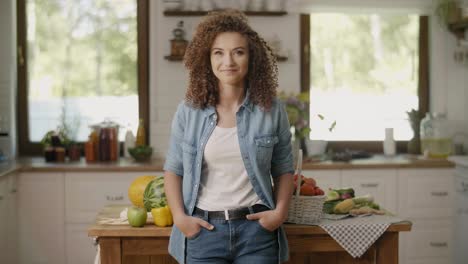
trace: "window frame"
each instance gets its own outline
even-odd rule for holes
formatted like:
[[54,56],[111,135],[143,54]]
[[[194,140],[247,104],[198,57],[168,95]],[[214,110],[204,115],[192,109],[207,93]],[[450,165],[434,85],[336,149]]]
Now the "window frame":
[[[429,91],[430,87],[429,78],[429,43],[428,36],[429,16],[420,16],[419,21],[420,25],[419,30],[419,39],[418,43],[419,49],[418,94],[418,107],[421,115],[429,111]],[[311,32],[310,23],[310,14],[300,14],[300,68],[301,92],[308,92],[310,88],[310,70],[311,66],[310,57],[310,36]],[[328,141],[328,147],[336,151],[343,151],[347,149],[359,150],[363,150],[374,153],[383,153],[383,148],[382,141]],[[397,153],[407,153],[407,149],[408,141],[396,141]]]
[[[28,62],[26,54],[28,49],[27,42],[27,29],[26,0],[17,0],[17,53],[18,61],[17,66],[18,86],[17,99],[18,151],[19,155],[38,155],[42,153],[42,147],[40,143],[33,142],[29,139],[28,108]],[[135,0],[137,4],[137,67],[139,114],[139,118],[144,120],[144,124],[147,136],[149,133],[149,9],[150,0]]]

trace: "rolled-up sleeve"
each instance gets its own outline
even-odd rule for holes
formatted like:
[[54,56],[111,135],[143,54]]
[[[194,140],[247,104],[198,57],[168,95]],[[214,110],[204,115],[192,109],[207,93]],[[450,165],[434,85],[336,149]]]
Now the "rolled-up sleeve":
[[178,107],[173,119],[171,129],[171,133],[168,152],[167,150],[165,163],[163,167],[164,171],[169,171],[179,176],[183,176],[182,148],[181,143],[183,142],[185,125],[184,102],[181,102]]
[[277,131],[278,135],[278,143],[274,146],[272,159],[271,164],[271,174],[273,178],[289,173],[293,174],[294,172],[292,151],[291,142],[291,136],[290,127],[288,119],[287,113],[283,104],[278,100],[278,127]]

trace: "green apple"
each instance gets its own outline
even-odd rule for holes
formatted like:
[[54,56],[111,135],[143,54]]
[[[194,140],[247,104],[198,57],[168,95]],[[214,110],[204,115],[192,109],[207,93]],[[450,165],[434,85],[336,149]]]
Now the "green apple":
[[145,225],[147,218],[147,213],[146,209],[139,207],[132,206],[134,207],[130,207],[127,212],[127,216],[129,223],[132,227],[141,227]]

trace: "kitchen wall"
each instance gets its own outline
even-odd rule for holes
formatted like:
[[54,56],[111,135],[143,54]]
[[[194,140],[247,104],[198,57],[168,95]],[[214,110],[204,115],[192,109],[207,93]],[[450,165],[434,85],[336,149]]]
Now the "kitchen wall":
[[[15,156],[16,142],[15,124],[16,118],[15,112],[16,104],[15,105],[16,91],[15,87],[16,83],[16,61],[15,57],[16,35],[15,25],[16,13],[15,0],[2,0],[0,3],[0,34],[1,38],[0,49],[0,129],[0,149],[6,156]],[[3,135],[7,132],[8,136]]]
[[[168,145],[168,141],[172,117],[177,105],[183,98],[187,81],[187,75],[181,62],[171,62],[164,60],[163,56],[169,54],[169,41],[172,37],[171,32],[179,20],[184,20],[187,32],[192,32],[200,17],[163,17],[161,1],[151,1],[150,36],[151,46],[150,57],[150,119],[151,141],[158,156],[163,157]],[[288,2],[289,15],[279,17],[250,17],[251,25],[266,38],[271,38],[276,33],[282,41],[282,45],[288,52],[289,57],[288,61],[279,63],[280,74],[279,79],[280,89],[288,91],[299,91],[299,30],[298,13],[302,11],[320,11],[344,9],[353,10],[353,6],[359,10],[376,8],[382,10],[410,10],[425,13],[430,13],[432,0],[318,0],[314,1],[297,0]],[[431,22],[430,39],[431,56],[430,105],[432,111],[445,111],[456,129],[453,130],[468,133],[468,73],[468,68],[456,64],[453,60],[453,53],[456,48],[456,41],[453,35],[442,29],[433,18]],[[15,52],[16,34],[15,25],[16,15],[14,0],[1,0],[0,5],[0,33],[2,37],[0,49],[0,113],[8,117],[9,131],[15,134],[16,71]],[[0,149],[13,150],[16,140],[0,138]]]
[[[171,32],[179,20],[184,20],[187,32],[192,32],[200,17],[163,17],[163,7],[160,1],[152,2],[151,9],[151,67],[150,89],[151,142],[158,156],[163,157],[167,149],[172,117],[177,105],[183,98],[187,81],[187,75],[181,62],[167,62],[163,57],[169,53],[169,41],[172,37]],[[274,33],[279,36],[285,49],[289,50],[289,59],[285,62],[279,62],[279,86],[281,90],[298,92],[300,88],[299,41],[299,12],[328,11],[349,11],[370,12],[374,11],[395,12],[416,12],[422,14],[431,14],[432,0],[318,0],[314,1],[295,0],[288,2],[289,15],[281,17],[249,17],[252,27],[260,32],[265,38],[270,38]],[[466,103],[468,99],[468,67],[456,64],[453,60],[453,53],[457,47],[455,37],[440,26],[435,19],[430,19],[430,111],[446,112],[454,127],[454,131],[468,133],[468,107]],[[468,146],[468,138],[465,138],[465,146]],[[192,38],[189,34],[188,39]]]
[[[170,54],[170,45],[169,40],[172,39],[172,31],[180,20],[184,20],[185,28],[188,34],[187,39],[191,39],[191,34],[200,20],[200,17],[166,17],[162,15],[163,7],[161,1],[151,2],[151,16],[150,20],[151,34],[150,89],[151,143],[155,149],[155,154],[163,158],[168,147],[168,142],[172,118],[178,104],[184,97],[188,76],[182,63],[180,62],[171,62],[164,59],[164,56]],[[278,63],[279,73],[279,86],[281,90],[294,92],[300,90],[300,70],[298,49],[299,43],[299,14],[292,14],[290,15],[275,17],[248,17],[253,28],[259,32],[266,39],[273,38],[275,34],[280,38],[283,49],[287,51],[288,55],[288,61]]]

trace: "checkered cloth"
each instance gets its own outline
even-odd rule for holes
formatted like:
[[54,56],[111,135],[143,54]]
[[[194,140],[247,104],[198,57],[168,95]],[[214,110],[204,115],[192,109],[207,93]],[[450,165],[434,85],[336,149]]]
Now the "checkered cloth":
[[317,225],[321,227],[349,253],[354,258],[361,257],[374,242],[383,234],[390,224],[403,221],[396,217],[384,215],[370,215],[372,216],[352,217],[338,220],[322,219]]

